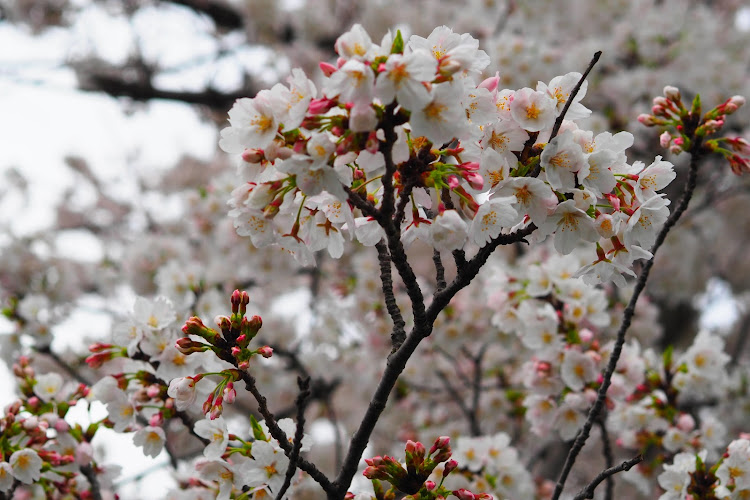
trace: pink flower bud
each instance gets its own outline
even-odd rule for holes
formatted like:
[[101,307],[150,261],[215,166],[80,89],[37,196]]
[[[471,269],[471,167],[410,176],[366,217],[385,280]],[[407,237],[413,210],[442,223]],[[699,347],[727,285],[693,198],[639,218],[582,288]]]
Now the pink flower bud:
[[332,74],[336,72],[338,68],[335,66],[329,63],[323,62],[319,62],[319,66],[321,70],[326,77],[330,77]]
[[466,172],[463,177],[469,184],[473,189],[479,190],[483,189],[484,182],[484,178],[479,174],[475,172]]
[[329,110],[335,105],[335,101],[327,98],[320,99],[312,99],[308,107],[308,112],[314,115],[323,114]]
[[225,388],[224,391],[224,401],[228,403],[228,404],[232,404],[235,401],[237,393],[232,382],[229,382]]
[[430,449],[429,455],[431,455],[440,449],[444,449],[450,446],[450,436],[439,436],[436,440]]
[[496,72],[495,76],[487,78],[478,85],[479,88],[486,88],[490,93],[496,90],[500,81],[499,72]]
[[461,489],[453,491],[452,494],[458,498],[460,500],[476,500],[477,497],[473,493],[468,490],[461,488]]
[[646,114],[640,114],[637,118],[640,123],[646,126],[652,126],[662,124],[664,120],[661,120],[652,115]]
[[163,425],[164,421],[163,415],[160,411],[150,417],[149,421],[149,425],[153,427],[160,427]]
[[451,459],[446,462],[446,463],[442,473],[443,477],[447,476],[454,470],[458,467],[458,463],[455,459]]
[[743,138],[739,137],[735,138],[729,138],[725,139],[726,143],[729,145],[732,150],[742,155],[750,156],[750,143]]
[[254,164],[260,162],[263,158],[263,151],[259,149],[253,148],[249,148],[244,150],[241,156],[242,160],[248,163]]
[[675,102],[680,102],[681,98],[680,92],[678,88],[673,86],[665,86],[663,90],[664,96],[668,99]]
[[669,132],[665,131],[660,136],[660,146],[663,148],[667,148],[671,142],[672,138],[671,134]]
[[424,483],[424,487],[429,491],[433,491],[436,487],[436,483],[433,481],[427,481]]
[[677,420],[677,428],[684,432],[688,432],[692,431],[695,427],[695,421],[691,415],[687,413],[682,413]]
[[258,354],[265,358],[270,358],[273,354],[273,349],[269,346],[263,346],[257,350]]

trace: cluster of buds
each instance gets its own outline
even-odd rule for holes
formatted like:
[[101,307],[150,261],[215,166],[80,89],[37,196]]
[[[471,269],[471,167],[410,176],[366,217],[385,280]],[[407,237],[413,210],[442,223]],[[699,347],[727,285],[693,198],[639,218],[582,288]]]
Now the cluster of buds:
[[738,175],[750,171],[750,145],[744,138],[722,138],[708,139],[708,137],[718,132],[725,124],[726,116],[732,114],[745,104],[745,98],[741,96],[733,96],[701,116],[702,110],[700,96],[696,95],[689,110],[682,103],[680,91],[673,86],[665,86],[663,96],[656,97],[653,101],[652,114],[642,114],[637,119],[646,126],[661,126],[669,128],[660,135],[660,145],[675,155],[691,149],[690,135],[704,140],[704,147],[709,151],[722,154],[730,164],[732,172]]
[[127,350],[119,346],[111,344],[98,342],[89,346],[89,351],[93,353],[84,360],[91,369],[96,369],[101,368],[103,364],[117,357],[123,357],[127,356]]
[[183,334],[197,336],[207,341],[208,345],[204,343],[195,341],[187,337],[183,337],[176,342],[177,349],[185,355],[211,350],[220,358],[231,363],[244,372],[249,368],[249,361],[252,356],[258,354],[265,358],[271,357],[273,352],[271,346],[263,346],[257,349],[249,349],[250,342],[256,336],[262,325],[262,319],[257,315],[248,319],[245,315],[249,297],[246,291],[235,290],[231,298],[232,312],[230,317],[224,316],[217,316],[216,322],[221,332],[205,326],[199,317],[190,317],[182,328]]
[[[445,479],[459,464],[451,458],[450,437],[442,436],[437,439],[428,452],[422,443],[409,440],[406,444],[405,451],[405,467],[395,457],[381,456],[365,459],[367,466],[363,473],[368,479],[372,480],[375,494],[377,500],[390,500],[396,498],[396,490],[410,495],[404,498],[412,500],[429,500],[444,499],[451,494],[462,500],[491,500],[492,496],[485,493],[475,494],[463,488],[458,490],[452,491],[442,486]],[[428,479],[439,464],[445,462],[439,484]],[[393,487],[386,492],[380,481],[388,481]]]

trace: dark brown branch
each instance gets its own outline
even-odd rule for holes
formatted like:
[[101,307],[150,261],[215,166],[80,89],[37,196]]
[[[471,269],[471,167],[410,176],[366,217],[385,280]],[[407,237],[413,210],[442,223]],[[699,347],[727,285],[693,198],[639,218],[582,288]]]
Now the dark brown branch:
[[472,401],[471,412],[473,419],[472,434],[475,438],[482,435],[479,416],[479,407],[481,394],[482,390],[481,386],[482,376],[482,361],[488,347],[488,343],[482,344],[482,346],[476,356],[471,356],[467,349],[466,354],[474,362],[474,377],[472,385]]
[[625,341],[625,335],[631,323],[639,296],[645,288],[650,271],[653,265],[655,256],[671,228],[675,225],[687,208],[696,186],[698,162],[702,156],[701,151],[702,143],[697,137],[690,151],[692,155],[687,179],[682,196],[674,213],[670,215],[658,235],[651,251],[653,255],[645,264],[638,279],[630,300],[623,314],[623,320],[617,333],[616,341],[609,359],[597,397],[589,412],[586,420],[569,452],[557,483],[552,500],[558,500],[562,492],[568,476],[580,452],[589,436],[591,428],[603,409],[608,389]]
[[90,485],[90,490],[89,490],[92,500],[102,500],[102,497],[100,487],[96,473],[92,466],[87,464],[88,465],[81,466],[80,469],[81,473],[85,476],[88,481]]
[[617,466],[611,467],[599,473],[594,480],[585,487],[574,499],[575,500],[594,499],[594,490],[601,482],[612,477],[613,475],[623,471],[627,471],[637,464],[644,460],[642,455],[638,455],[632,459],[623,462]]
[[567,112],[572,104],[575,97],[580,90],[581,87],[586,78],[598,61],[602,54],[602,51],[597,51],[592,58],[586,70],[571,92],[565,104],[561,113],[557,118],[555,122],[548,142],[551,142],[557,135]]
[[[598,422],[601,434],[603,453],[605,460],[605,467],[610,470],[614,465],[614,458],[604,416],[601,417]],[[605,500],[613,500],[614,496],[614,482],[613,475],[609,475],[606,479],[606,487]]]
[[197,12],[205,15],[211,19],[219,30],[234,30],[243,28],[244,24],[244,20],[240,13],[231,7],[228,3],[209,0],[163,0],[166,2],[185,6]]
[[[258,404],[258,409],[264,420],[273,438],[276,439],[287,457],[290,457],[293,451],[293,447],[289,442],[285,432],[279,426],[277,420],[268,407],[266,398],[259,391],[255,378],[246,371],[241,371],[242,380],[245,382],[246,388],[253,396],[256,400]],[[301,457],[297,457],[297,466],[305,472],[323,488],[329,495],[336,491],[335,487],[327,477],[313,464]]]
[[405,322],[397,303],[393,289],[393,285],[391,267],[391,260],[385,243],[382,241],[376,244],[380,268],[380,275],[386,308],[393,322],[393,327],[391,335],[392,352],[398,350],[405,340]]
[[297,419],[296,430],[291,454],[289,457],[289,465],[286,472],[284,481],[276,496],[276,500],[281,500],[291,484],[296,468],[304,435],[304,430],[305,418],[304,413],[311,393],[309,389],[310,381],[309,377],[306,378],[298,377],[297,381],[300,392],[297,397],[295,403],[297,407]]
[[436,274],[436,292],[442,291],[447,285],[445,278],[445,269],[441,257],[440,252],[434,248],[433,253],[433,261],[435,266]]
[[137,101],[144,102],[154,99],[162,99],[183,102],[188,104],[203,105],[224,114],[232,106],[237,99],[254,95],[258,93],[253,89],[246,89],[236,92],[225,93],[209,88],[199,92],[173,91],[155,88],[149,81],[138,80],[134,81],[128,81],[121,77],[115,76],[88,74],[80,83],[80,90],[102,92],[113,97],[127,97]]

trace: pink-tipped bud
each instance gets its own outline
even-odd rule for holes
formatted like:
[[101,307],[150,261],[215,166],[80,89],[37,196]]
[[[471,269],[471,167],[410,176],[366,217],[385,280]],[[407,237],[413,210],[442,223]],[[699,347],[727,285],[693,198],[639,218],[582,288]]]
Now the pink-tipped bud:
[[686,413],[682,413],[677,420],[677,428],[684,432],[688,432],[692,431],[695,427],[696,423],[694,419],[690,414]]
[[113,344],[101,343],[95,343],[89,346],[89,351],[95,353],[101,352],[105,350],[110,349],[115,346]]
[[202,408],[202,412],[205,414],[209,412],[213,404],[214,397],[214,393],[210,393],[206,400],[203,404]]
[[729,138],[725,139],[726,143],[729,145],[732,150],[742,155],[750,156],[750,144],[746,139],[739,137],[734,138]]
[[187,355],[198,352],[203,352],[209,348],[203,343],[194,341],[187,337],[182,337],[177,340],[175,344],[176,349],[182,354]]
[[660,146],[663,148],[667,148],[670,144],[672,140],[672,136],[669,132],[665,131],[660,136]]
[[460,186],[460,182],[458,177],[455,175],[450,175],[446,178],[448,186],[450,189],[454,189]]
[[680,92],[678,88],[673,86],[665,86],[663,90],[664,96],[669,100],[675,102],[681,102],[681,96]]
[[253,148],[245,149],[241,155],[242,160],[248,163],[254,164],[262,161],[263,157],[263,151],[259,149]]
[[725,104],[724,111],[727,114],[731,114],[744,105],[746,101],[743,96],[736,95],[727,100]]
[[496,72],[495,76],[487,78],[481,82],[478,86],[480,88],[486,88],[490,93],[496,90],[500,81],[499,72]]
[[484,178],[479,174],[475,172],[466,172],[463,177],[469,184],[473,189],[478,190],[482,190],[484,185]]
[[223,393],[224,401],[230,404],[234,403],[237,395],[236,391],[232,382],[229,382],[225,388]]
[[319,99],[312,99],[308,107],[308,113],[315,115],[322,114],[328,111],[336,104],[333,100],[326,98]]
[[246,371],[249,369],[249,360],[244,360],[240,362],[239,362],[237,366],[239,370]]
[[429,455],[431,455],[440,449],[450,448],[450,436],[439,436],[436,440],[430,449]]
[[424,487],[428,490],[426,491],[433,491],[436,487],[436,483],[433,481],[427,481],[424,483]]
[[338,68],[335,66],[329,63],[323,62],[319,62],[319,66],[321,70],[326,77],[330,77],[332,74],[336,72]]
[[458,463],[455,459],[451,459],[447,461],[443,470],[443,477],[447,477],[450,473],[458,467]]
[[105,362],[110,361],[113,357],[113,352],[101,352],[87,357],[85,361],[88,366],[93,369],[97,369],[101,367]]
[[273,353],[273,349],[269,346],[268,347],[267,345],[262,347],[257,350],[258,354],[265,358],[269,358],[272,357]]
[[235,289],[232,294],[230,300],[232,312],[234,314],[238,314],[240,305],[242,299],[241,292],[237,289]]
[[451,493],[455,496],[460,500],[476,500],[477,497],[473,493],[468,490],[461,488],[462,489],[455,490]]
[[662,121],[659,120],[654,116],[647,114],[640,114],[637,118],[640,123],[646,126],[653,126],[658,124]]
[[163,414],[159,412],[153,415],[152,415],[150,419],[149,420],[149,425],[153,427],[160,427],[163,425],[164,421]]
[[161,392],[161,386],[160,386],[156,384],[152,384],[147,387],[146,392],[147,396],[152,399],[157,397]]

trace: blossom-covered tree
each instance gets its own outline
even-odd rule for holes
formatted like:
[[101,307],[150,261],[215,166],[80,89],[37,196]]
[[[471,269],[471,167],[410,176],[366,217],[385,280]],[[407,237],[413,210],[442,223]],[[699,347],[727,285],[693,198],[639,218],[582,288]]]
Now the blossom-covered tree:
[[[0,419],[0,495],[9,498],[108,498],[117,493],[116,472],[96,445],[109,430],[128,435],[145,456],[168,455],[174,479],[169,498],[514,498],[592,498],[599,484],[604,498],[744,498],[747,494],[747,390],[742,362],[747,319],[740,319],[737,330],[697,328],[695,297],[713,275],[729,285],[738,304],[745,300],[744,208],[750,147],[742,135],[748,122],[741,93],[747,90],[745,33],[726,28],[739,9],[729,2],[709,7],[698,2],[685,12],[677,2],[579,2],[563,13],[555,3],[468,2],[461,14],[438,0],[430,8],[310,1],[291,8],[272,3],[185,2],[78,7],[54,2],[6,5],[6,16],[39,31],[103,8],[139,27],[139,15],[193,14],[216,45],[208,66],[239,55],[238,28],[255,44],[273,43],[280,83],[263,84],[249,72],[232,91],[218,91],[219,79],[198,91],[173,90],[156,84],[168,71],[142,46],[122,68],[102,62],[94,52],[70,61],[83,88],[144,101],[165,97],[218,110],[221,154],[210,166],[186,159],[160,180],[144,181],[144,194],[122,202],[106,190],[81,158],[67,162],[96,193],[94,205],[81,209],[69,198],[58,207],[58,226],[42,234],[6,239],[0,282],[10,334],[2,337],[2,357],[13,368],[18,396]],[[53,341],[57,327],[91,302],[114,318],[85,353],[57,350]],[[83,229],[100,240],[107,257],[93,264],[38,250],[70,228]],[[181,216],[164,221],[138,203],[148,196],[183,200]],[[84,422],[70,417],[76,409],[88,414]]]

